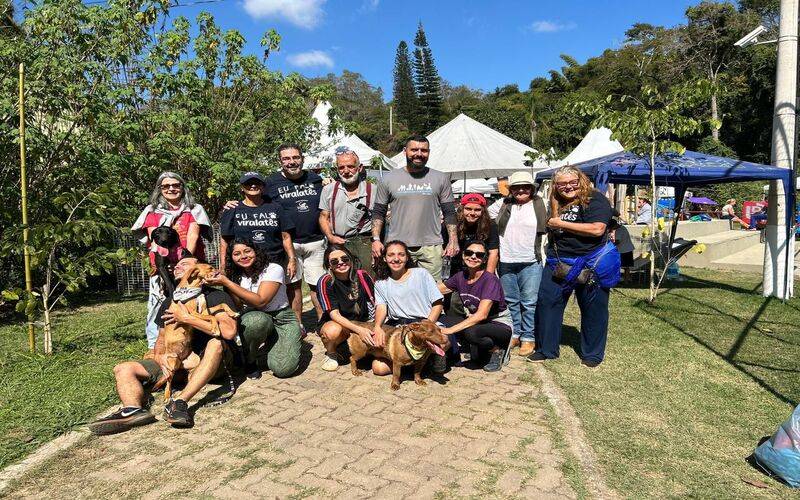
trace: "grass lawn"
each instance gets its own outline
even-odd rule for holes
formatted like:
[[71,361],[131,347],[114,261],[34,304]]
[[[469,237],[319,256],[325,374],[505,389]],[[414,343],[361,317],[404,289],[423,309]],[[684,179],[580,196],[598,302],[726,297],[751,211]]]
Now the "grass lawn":
[[143,297],[122,299],[115,297],[116,302],[91,305],[72,311],[60,312],[55,316],[54,355],[28,354],[27,331],[24,324],[0,326],[0,438],[0,468],[19,460],[41,444],[92,418],[100,411],[117,402],[111,369],[120,360],[138,357],[146,350],[143,326],[146,313],[146,303]]
[[[606,362],[594,371],[581,366],[577,355],[579,314],[576,304],[571,302],[565,318],[560,360],[545,363],[569,397],[602,464],[609,485],[628,497],[774,498],[791,496],[793,491],[757,472],[745,461],[762,437],[772,434],[800,400],[800,298],[785,303],[760,297],[760,276],[700,270],[684,270],[689,279],[663,291],[654,305],[646,304],[647,289],[620,288],[612,292],[611,319]],[[745,483],[743,479],[764,481],[769,488],[760,489]]]

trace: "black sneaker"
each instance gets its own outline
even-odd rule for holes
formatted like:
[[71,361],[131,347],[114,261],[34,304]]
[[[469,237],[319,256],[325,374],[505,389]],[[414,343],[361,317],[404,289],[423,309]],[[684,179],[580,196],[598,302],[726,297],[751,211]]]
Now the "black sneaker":
[[147,410],[139,408],[124,407],[109,415],[96,420],[88,425],[91,432],[96,435],[108,435],[123,432],[135,427],[152,423],[156,421],[155,416]]
[[540,352],[534,352],[533,354],[529,355],[526,359],[531,362],[540,363],[541,363],[547,360],[548,358]]
[[499,371],[502,366],[505,354],[504,350],[497,349],[491,352],[491,356],[489,361],[483,368],[484,371],[491,372]]
[[447,364],[445,356],[441,356],[434,353],[431,357],[432,358],[431,367],[432,371],[437,374],[442,374],[446,372],[447,368]]
[[595,368],[600,365],[601,361],[592,361],[582,360],[581,363],[584,366],[590,368]]
[[245,369],[246,377],[251,380],[255,380],[261,378],[262,375],[262,371],[260,367],[257,363],[253,363],[247,365]]
[[171,400],[165,405],[163,414],[164,420],[173,425],[173,427],[184,428],[188,428],[194,425],[193,419],[188,410],[188,406],[185,400],[178,399]]

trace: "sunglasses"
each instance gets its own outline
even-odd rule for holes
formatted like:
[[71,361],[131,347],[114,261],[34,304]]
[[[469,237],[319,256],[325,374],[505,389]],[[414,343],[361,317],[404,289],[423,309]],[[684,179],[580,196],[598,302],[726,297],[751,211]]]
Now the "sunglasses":
[[555,183],[555,187],[560,190],[568,187],[577,188],[579,185],[579,181],[578,179],[574,179],[566,182],[557,182]]
[[329,265],[334,268],[339,266],[341,264],[349,264],[351,260],[348,256],[343,256],[339,258],[333,258],[329,260]]
[[162,191],[166,191],[171,189],[175,189],[178,190],[182,188],[182,184],[180,183],[170,183],[168,184],[163,184],[159,187]]
[[485,253],[487,252],[479,251],[474,251],[467,249],[463,251],[463,255],[466,257],[470,257],[474,256],[481,260],[485,258],[487,254]]

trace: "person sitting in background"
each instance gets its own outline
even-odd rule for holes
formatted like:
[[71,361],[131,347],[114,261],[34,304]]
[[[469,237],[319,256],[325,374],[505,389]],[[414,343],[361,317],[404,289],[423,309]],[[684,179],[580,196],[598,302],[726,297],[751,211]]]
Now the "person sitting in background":
[[338,369],[338,357],[336,351],[338,345],[347,340],[351,333],[359,335],[365,343],[371,343],[372,332],[367,328],[354,324],[353,321],[367,322],[374,320],[374,282],[368,273],[359,267],[359,261],[346,246],[334,243],[329,245],[326,250],[323,263],[326,273],[320,279],[317,286],[319,300],[323,311],[319,330],[326,352],[321,368],[326,371],[334,371]]
[[512,334],[512,318],[506,305],[500,278],[486,270],[489,255],[487,245],[482,241],[472,241],[463,251],[464,269],[454,274],[443,283],[439,283],[439,289],[443,294],[458,293],[466,311],[464,316],[447,315],[441,321],[447,326],[441,330],[444,335],[460,334],[467,345],[476,347],[471,352],[471,360],[479,365],[488,353],[490,359],[482,368],[486,371],[500,371]]
[[765,225],[768,218],[767,212],[768,208],[766,205],[762,207],[757,206],[753,207],[753,211],[750,216],[750,221],[748,225],[748,230],[758,230],[761,226]]
[[284,270],[280,265],[270,262],[266,252],[249,240],[236,238],[228,247],[226,274],[217,273],[206,278],[205,283],[212,285],[221,285],[243,304],[243,313],[240,319],[242,340],[246,358],[246,371],[249,378],[260,378],[262,369],[267,368],[277,377],[284,378],[293,375],[299,366],[301,347],[301,329],[287,297]]
[[640,195],[637,199],[637,216],[635,220],[635,224],[640,225],[646,225],[651,223],[652,217],[652,208],[649,199]]
[[725,205],[722,207],[721,212],[720,219],[726,220],[730,220],[739,224],[744,227],[750,226],[747,224],[736,215],[735,211],[736,199],[731,198],[727,200]]

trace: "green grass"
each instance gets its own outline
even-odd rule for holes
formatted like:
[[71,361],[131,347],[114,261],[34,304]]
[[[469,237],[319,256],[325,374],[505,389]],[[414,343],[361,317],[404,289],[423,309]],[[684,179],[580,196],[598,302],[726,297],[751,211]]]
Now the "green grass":
[[[647,290],[622,288],[612,292],[610,329],[606,361],[594,371],[580,366],[577,354],[579,312],[573,301],[566,312],[560,360],[546,363],[568,395],[603,466],[608,484],[627,497],[775,498],[793,495],[791,490],[757,472],[746,461],[762,437],[772,434],[800,400],[800,299],[785,303],[760,297],[759,276],[688,269],[688,280],[662,292],[654,306],[646,303]],[[765,481],[769,487],[762,490],[744,483],[743,479]]]
[[[22,324],[0,326],[0,438],[0,468],[17,461],[43,443],[91,419],[100,411],[117,402],[114,387],[112,369],[118,361],[140,357],[145,350],[144,324],[146,305],[141,297],[120,301],[119,297],[114,298],[119,302],[90,305],[76,310],[57,313],[54,320],[54,354],[50,356],[28,353],[26,326]],[[37,347],[41,353],[41,329],[37,329],[39,336]]]

